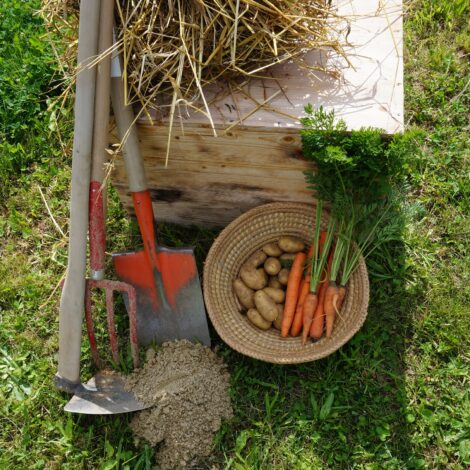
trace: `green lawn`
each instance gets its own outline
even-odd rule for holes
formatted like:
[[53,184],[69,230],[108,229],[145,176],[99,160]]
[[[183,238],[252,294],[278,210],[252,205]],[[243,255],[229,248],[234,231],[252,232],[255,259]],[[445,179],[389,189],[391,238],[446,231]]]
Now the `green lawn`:
[[[369,316],[362,330],[343,348],[324,360],[301,366],[276,366],[255,361],[234,352],[215,339],[232,372],[232,396],[236,417],[217,434],[213,458],[198,468],[272,469],[353,468],[373,469],[466,468],[470,465],[469,335],[470,327],[470,174],[469,155],[470,37],[468,0],[417,0],[407,4],[405,23],[405,80],[407,129],[414,130],[420,149],[410,182],[409,199],[414,211],[402,244],[388,245],[369,261],[372,295]],[[67,225],[71,112],[51,105],[56,94],[54,57],[42,38],[41,19],[33,14],[40,0],[3,0],[0,5],[0,262],[0,469],[151,468],[154,459],[150,448],[136,448],[127,425],[129,417],[98,418],[71,416],[61,410],[67,399],[51,386],[57,360],[58,284],[66,264],[67,241],[48,214],[41,191],[55,220],[65,232]],[[112,192],[109,229],[110,251],[135,246],[136,232]],[[162,226],[165,240],[174,243],[195,243],[201,262],[216,233],[182,228]],[[87,342],[83,341],[83,371],[92,372]]]

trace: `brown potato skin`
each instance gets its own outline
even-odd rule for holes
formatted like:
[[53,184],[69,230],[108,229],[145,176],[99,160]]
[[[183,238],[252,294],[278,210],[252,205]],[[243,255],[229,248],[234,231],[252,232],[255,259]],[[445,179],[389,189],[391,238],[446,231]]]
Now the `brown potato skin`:
[[288,281],[289,274],[290,270],[286,268],[281,269],[281,270],[278,275],[278,279],[281,284],[285,286],[287,285]]
[[270,258],[267,258],[264,264],[264,268],[268,275],[277,275],[278,273],[281,269],[281,265],[280,261],[276,258],[272,257],[268,257]]
[[245,285],[241,279],[237,279],[233,281],[233,288],[236,295],[243,307],[249,309],[255,306],[253,297],[254,295],[254,290]]
[[295,253],[285,253],[281,255],[279,259],[282,261],[291,261],[293,262],[295,257]]
[[278,257],[283,253],[276,241],[268,244],[267,244],[262,247],[262,251],[267,255],[270,257]]
[[280,331],[281,329],[282,319],[284,308],[284,304],[277,304],[278,311],[278,315],[276,319],[274,320],[273,325],[276,329]]
[[281,283],[279,281],[277,277],[278,276],[273,276],[269,278],[268,286],[273,288],[280,289],[283,287]]
[[256,309],[261,315],[264,319],[271,322],[277,318],[278,312],[276,305],[274,301],[267,293],[262,290],[260,290],[255,293],[254,298]]
[[271,326],[272,322],[265,320],[259,312],[255,309],[249,309],[247,313],[247,317],[252,324],[257,327],[263,330],[268,330]]
[[290,269],[292,267],[296,254],[292,253],[284,253],[279,259],[280,263],[282,268],[286,268]]
[[242,267],[240,271],[240,276],[245,285],[254,290],[262,289],[266,286],[268,281],[268,277],[266,273],[263,268],[256,269],[252,268]]
[[267,256],[263,251],[259,250],[258,250],[250,256],[245,262],[243,266],[247,267],[248,268],[257,268],[262,264],[264,263],[267,257]]
[[296,253],[304,250],[305,246],[304,242],[294,237],[284,236],[286,237],[281,237],[278,242],[279,247],[285,252],[288,253]]
[[266,287],[262,290],[268,294],[268,296],[272,298],[276,304],[281,304],[284,302],[285,298],[285,294],[284,290],[270,287]]

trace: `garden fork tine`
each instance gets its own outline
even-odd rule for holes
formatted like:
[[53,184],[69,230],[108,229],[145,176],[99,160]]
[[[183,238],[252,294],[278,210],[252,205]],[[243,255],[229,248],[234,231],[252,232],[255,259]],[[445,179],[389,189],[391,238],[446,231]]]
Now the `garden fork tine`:
[[136,291],[134,287],[127,283],[119,281],[87,279],[85,303],[85,317],[88,336],[93,360],[97,367],[101,368],[103,364],[99,357],[99,355],[96,338],[94,332],[94,324],[92,316],[93,305],[92,294],[92,289],[101,289],[105,291],[106,299],[107,322],[109,339],[113,360],[117,365],[119,362],[118,341],[114,317],[114,300],[113,296],[114,292],[119,292],[126,296],[128,307],[129,324],[131,351],[134,369],[138,367],[140,363],[137,334],[137,308]]

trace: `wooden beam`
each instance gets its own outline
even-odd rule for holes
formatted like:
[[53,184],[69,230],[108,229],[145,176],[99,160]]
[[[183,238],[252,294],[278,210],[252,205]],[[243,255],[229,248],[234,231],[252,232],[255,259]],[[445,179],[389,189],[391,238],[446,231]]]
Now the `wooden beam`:
[[[211,130],[207,125],[185,126],[184,131],[175,128],[172,140],[169,165],[165,169],[165,152],[168,127],[140,125],[138,129],[149,184],[152,194],[157,219],[185,225],[196,224],[212,226],[223,226],[250,208],[272,201],[289,201],[312,202],[312,196],[305,186],[304,171],[310,171],[313,167],[302,158],[298,131],[294,130],[280,133],[274,129],[252,128],[234,128],[224,136],[221,128],[220,137],[214,138]],[[132,211],[123,161],[120,157],[116,160],[113,175],[113,183],[118,190],[124,205]]]

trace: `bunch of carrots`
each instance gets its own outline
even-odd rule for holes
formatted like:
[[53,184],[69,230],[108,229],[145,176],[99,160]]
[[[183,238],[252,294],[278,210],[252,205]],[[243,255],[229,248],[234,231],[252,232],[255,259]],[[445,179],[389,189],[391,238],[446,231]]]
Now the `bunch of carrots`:
[[[301,132],[303,154],[315,164],[315,171],[305,173],[308,187],[314,191],[317,202],[313,241],[308,254],[301,250],[297,250],[288,277],[282,318],[278,315],[273,325],[281,330],[281,337],[302,335],[302,344],[306,343],[308,338],[319,339],[324,335],[330,338],[346,297],[348,282],[358,265],[361,257],[366,258],[383,243],[399,240],[406,215],[403,209],[402,196],[408,168],[408,159],[412,143],[405,136],[397,135],[384,139],[381,129],[365,128],[348,132],[346,124],[342,119],[336,122],[334,113],[306,106],[306,117],[301,119],[304,128]],[[326,230],[321,229],[323,205],[328,205],[330,213]],[[264,329],[271,327],[269,322]]]
[[[308,187],[316,192],[317,208],[313,242],[308,256],[304,253],[297,254],[289,275],[280,334],[284,337],[302,335],[302,343],[306,343],[308,338],[318,339],[325,335],[330,337],[346,296],[348,282],[358,265],[361,257],[366,258],[378,247],[385,242],[399,239],[403,224],[403,214],[400,194],[406,179],[408,158],[411,142],[400,134],[386,139],[380,129],[364,128],[348,132],[344,120],[335,120],[334,112],[327,112],[320,107],[317,111],[309,104],[305,109],[306,115],[301,121],[304,127],[301,132],[303,155],[315,163],[315,171],[305,173]],[[320,229],[323,204],[328,204],[330,211],[329,221],[325,232]]]
[[320,230],[323,203],[320,199],[317,204],[313,243],[307,256],[304,252],[297,253],[290,271],[287,286],[285,303],[281,326],[281,336],[297,336],[302,332],[302,344],[306,343],[308,338],[319,339],[325,334],[328,338],[332,334],[336,318],[339,316],[347,293],[347,284],[358,265],[361,256],[366,258],[396,230],[393,224],[390,204],[381,205],[382,211],[381,215],[372,221],[368,217],[376,208],[370,205],[360,210],[351,203],[346,204],[349,209],[347,214],[337,209],[330,214],[326,231]]
[[336,283],[341,263],[344,258],[344,237],[339,238],[334,242],[335,229],[337,224],[336,218],[331,217],[326,231],[321,229],[322,201],[317,203],[314,237],[308,256],[304,253],[298,253],[295,258],[288,279],[285,304],[281,326],[281,336],[286,337],[290,335],[295,337],[302,333],[302,344],[306,343],[308,338],[320,339],[325,332],[327,338],[331,336],[336,317],[340,312],[346,293],[347,278],[342,278],[340,286]]

